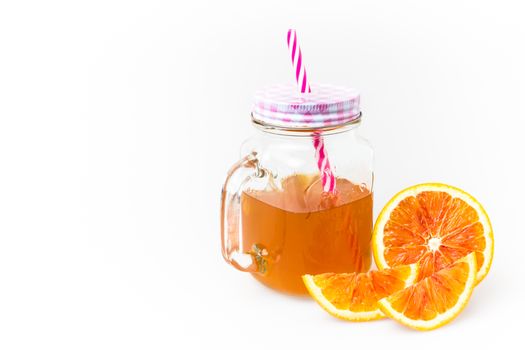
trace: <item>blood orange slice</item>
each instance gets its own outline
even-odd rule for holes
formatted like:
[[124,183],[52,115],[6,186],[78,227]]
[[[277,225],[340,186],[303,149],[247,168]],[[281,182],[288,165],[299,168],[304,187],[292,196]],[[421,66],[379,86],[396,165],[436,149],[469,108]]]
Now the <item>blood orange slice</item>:
[[310,294],[327,312],[341,319],[353,321],[365,321],[379,319],[384,317],[378,306],[377,301],[412,284],[416,280],[417,270],[416,264],[377,271],[370,271],[366,273],[327,273],[316,275],[304,275],[303,280]]
[[431,330],[446,324],[456,317],[465,307],[470,297],[475,284],[477,267],[475,253],[471,253],[465,257],[427,277],[407,288],[378,301],[380,310],[389,317],[409,327],[420,330]]
[[418,185],[406,189],[397,194],[389,201],[380,214],[374,227],[372,242],[375,262],[380,269],[415,263],[419,263],[420,279],[428,276],[472,252],[476,255],[478,269],[476,275],[476,283],[480,282],[489,271],[493,255],[493,232],[488,216],[479,202],[466,192],[448,185],[431,183]]

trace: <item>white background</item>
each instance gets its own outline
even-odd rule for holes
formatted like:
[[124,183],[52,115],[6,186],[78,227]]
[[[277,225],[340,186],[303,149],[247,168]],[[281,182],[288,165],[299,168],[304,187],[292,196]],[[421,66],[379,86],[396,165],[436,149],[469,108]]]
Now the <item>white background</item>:
[[[493,346],[522,340],[525,284],[523,280],[525,236],[523,221],[524,175],[523,169],[525,98],[524,10],[518,2],[414,1],[194,1],[178,4],[173,1],[3,1],[0,5],[0,349],[242,349],[424,348],[433,349]],[[474,293],[470,304],[454,323],[430,333],[413,332],[389,320],[357,324],[334,320],[311,300],[288,297],[267,290],[248,276],[229,267],[220,256],[219,219],[219,194],[227,169],[238,157],[239,145],[253,132],[249,120],[251,97],[257,88],[294,79],[284,38],[289,27],[296,27],[311,80],[352,86],[362,90],[363,132],[376,149],[375,215],[395,192],[414,183],[432,181],[450,183],[473,193],[487,209],[495,230],[495,257],[491,272]]]

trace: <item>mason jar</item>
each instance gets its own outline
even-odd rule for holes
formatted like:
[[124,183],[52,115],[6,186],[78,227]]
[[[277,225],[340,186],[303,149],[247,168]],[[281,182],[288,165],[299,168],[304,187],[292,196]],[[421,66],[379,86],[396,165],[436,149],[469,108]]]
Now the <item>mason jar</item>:
[[240,160],[231,167],[222,190],[221,213],[222,255],[227,262],[239,270],[248,272],[260,282],[273,289],[286,293],[299,295],[307,293],[300,277],[305,274],[360,272],[369,270],[371,262],[371,241],[373,213],[373,151],[369,143],[357,133],[361,122],[360,95],[353,89],[329,85],[312,85],[312,94],[299,94],[294,85],[278,85],[259,91],[255,96],[251,117],[255,132],[242,146]]

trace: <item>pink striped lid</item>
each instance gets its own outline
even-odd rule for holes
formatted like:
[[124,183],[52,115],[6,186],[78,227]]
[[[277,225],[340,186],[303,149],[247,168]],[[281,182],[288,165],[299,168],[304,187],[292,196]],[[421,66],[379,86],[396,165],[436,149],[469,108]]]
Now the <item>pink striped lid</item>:
[[293,84],[273,86],[260,91],[255,94],[252,117],[255,121],[272,126],[288,128],[320,128],[341,125],[360,118],[360,96],[357,91],[349,88],[324,84],[311,84],[311,93],[300,94],[297,90],[297,86]]

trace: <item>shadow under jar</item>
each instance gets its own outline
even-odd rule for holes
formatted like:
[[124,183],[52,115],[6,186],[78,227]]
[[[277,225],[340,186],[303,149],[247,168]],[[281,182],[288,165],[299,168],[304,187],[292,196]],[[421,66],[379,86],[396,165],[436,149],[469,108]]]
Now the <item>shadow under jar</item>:
[[[223,188],[221,214],[222,253],[227,262],[240,270],[249,272],[259,281],[269,287],[282,292],[299,295],[308,293],[301,280],[302,275],[329,272],[360,272],[369,270],[371,262],[371,241],[373,209],[373,152],[368,142],[359,136],[357,131],[361,121],[358,93],[351,89],[326,85],[312,85],[312,94],[299,95],[292,84],[268,88],[256,94],[251,118],[257,133],[245,142],[241,149],[241,158],[230,170]],[[335,192],[323,191],[320,160],[313,142],[316,137],[321,141],[335,179]]]

